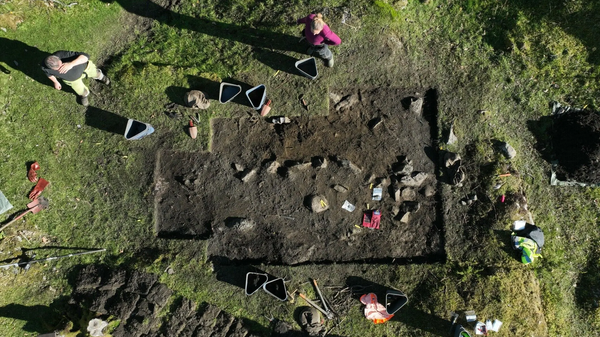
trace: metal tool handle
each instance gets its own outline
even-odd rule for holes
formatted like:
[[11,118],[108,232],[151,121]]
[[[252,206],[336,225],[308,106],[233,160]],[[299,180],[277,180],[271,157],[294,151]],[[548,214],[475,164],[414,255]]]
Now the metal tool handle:
[[305,301],[323,314],[329,319],[333,319],[333,314],[330,312],[324,310],[320,307],[314,302],[313,301],[308,299],[304,294],[300,293],[299,296],[305,300]]

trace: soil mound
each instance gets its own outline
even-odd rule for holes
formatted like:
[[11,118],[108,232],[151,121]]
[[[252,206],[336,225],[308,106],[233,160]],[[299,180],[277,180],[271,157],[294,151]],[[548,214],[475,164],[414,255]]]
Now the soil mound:
[[157,275],[125,270],[113,270],[103,265],[89,265],[82,270],[77,277],[70,303],[79,305],[98,313],[118,317],[121,323],[112,334],[113,337],[168,337],[180,336],[249,337],[254,336],[248,331],[243,321],[212,305],[204,303],[199,305],[191,300],[183,298],[174,300],[169,309],[170,314],[165,317],[160,315],[161,310],[169,303],[173,292],[163,284],[157,282]]
[[552,137],[555,154],[559,164],[557,171],[557,175],[561,180],[574,181],[593,184],[600,183],[600,113],[589,111],[576,111],[565,113],[557,116]]

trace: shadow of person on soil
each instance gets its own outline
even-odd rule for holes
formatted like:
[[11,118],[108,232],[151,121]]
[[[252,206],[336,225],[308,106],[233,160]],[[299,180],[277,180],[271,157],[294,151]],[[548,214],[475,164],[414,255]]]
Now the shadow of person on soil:
[[175,28],[190,30],[215,37],[243,43],[255,47],[289,51],[302,52],[306,45],[298,43],[297,37],[281,33],[265,30],[214,21],[206,19],[193,17],[177,13],[169,9],[168,6],[164,7],[151,1],[109,0],[101,0],[107,3],[117,2],[127,11],[134,14],[152,19]]
[[[0,37],[0,46],[2,46],[2,53],[0,53],[0,63],[4,63],[9,67],[24,74],[42,84],[48,86],[53,87],[52,83],[45,75],[41,68],[41,64],[50,53],[42,51],[36,47],[28,45],[20,41]],[[9,70],[2,66],[2,72],[6,74],[10,74]]]
[[67,322],[64,313],[65,313],[65,309],[68,305],[68,297],[64,296],[56,299],[48,306],[42,305],[34,305],[30,306],[11,303],[0,308],[0,317],[11,318],[16,320],[27,321],[21,330],[33,333],[47,333],[59,329],[63,329]]
[[[414,306],[409,298],[408,304],[395,313],[391,321],[398,321],[408,326],[428,332],[435,335],[446,337],[451,326],[451,322],[423,311]],[[394,289],[365,279],[361,277],[352,276],[347,278],[346,285],[352,289],[353,298],[359,300],[362,295],[369,293],[374,293],[377,297],[379,303],[385,305],[386,290]],[[417,287],[414,293],[418,295],[420,287]]]

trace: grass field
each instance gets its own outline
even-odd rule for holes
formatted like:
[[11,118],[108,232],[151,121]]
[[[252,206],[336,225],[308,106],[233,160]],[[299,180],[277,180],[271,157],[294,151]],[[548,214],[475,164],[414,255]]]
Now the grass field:
[[[454,213],[445,224],[447,262],[438,264],[404,265],[262,266],[272,274],[287,275],[297,287],[309,277],[326,273],[339,275],[332,283],[351,275],[404,290],[412,301],[396,321],[376,326],[365,320],[357,304],[334,332],[342,336],[444,336],[447,332],[444,322],[451,311],[473,309],[483,318],[498,318],[505,324],[497,335],[560,336],[596,336],[600,328],[600,258],[598,225],[600,189],[549,186],[550,165],[538,153],[531,123],[550,114],[549,101],[599,109],[600,3],[593,1],[494,1],[490,0],[448,1],[301,1],[201,0],[181,1],[167,10],[143,0],[90,0],[67,7],[56,1],[0,0],[0,71],[0,122],[0,189],[16,208],[6,214],[25,208],[32,185],[26,178],[26,162],[37,160],[42,165],[39,175],[52,183],[44,193],[51,207],[6,229],[0,244],[0,259],[10,264],[23,248],[34,248],[38,258],[74,252],[53,247],[107,248],[107,253],[59,260],[33,266],[30,271],[0,270],[0,336],[33,336],[50,330],[61,315],[62,298],[70,295],[69,270],[78,265],[98,262],[157,273],[178,295],[215,304],[233,314],[257,323],[255,329],[266,334],[266,311],[290,321],[294,305],[265,308],[265,298],[245,298],[240,289],[217,281],[217,271],[204,252],[188,249],[186,242],[157,239],[153,230],[153,155],[160,149],[200,151],[210,148],[209,120],[214,117],[247,117],[248,108],[213,101],[210,109],[202,114],[198,140],[192,140],[182,131],[187,120],[172,120],[163,114],[165,103],[180,102],[186,89],[209,87],[226,79],[253,85],[266,84],[277,109],[289,117],[306,113],[298,103],[296,92],[302,90],[315,116],[328,113],[328,88],[394,87],[437,90],[439,136],[453,124],[459,143],[439,147],[460,153],[467,163],[468,183],[463,187],[443,187],[450,200],[445,206]],[[61,49],[85,51],[114,81],[110,88],[92,84],[91,106],[95,109],[151,123],[158,131],[137,143],[93,127],[70,90],[55,91],[38,67],[46,53]],[[294,74],[290,61],[305,57],[296,37],[301,29],[293,21],[312,11],[322,11],[328,23],[344,42],[332,49],[337,60],[334,68],[319,67],[320,77],[311,83]],[[522,266],[510,251],[502,233],[509,231],[512,215],[495,200],[514,193],[525,193],[536,224],[544,229],[546,237],[543,258],[531,266]],[[491,149],[493,139],[506,141],[516,149],[518,156],[509,162]],[[467,209],[454,202],[476,190],[482,201]],[[514,173],[502,188],[494,191],[495,177],[509,165]],[[169,266],[176,271],[172,276],[164,272]]]

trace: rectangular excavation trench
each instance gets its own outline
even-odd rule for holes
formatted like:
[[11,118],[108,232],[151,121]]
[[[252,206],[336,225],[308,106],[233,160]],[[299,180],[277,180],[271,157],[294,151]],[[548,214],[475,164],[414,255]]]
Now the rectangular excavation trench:
[[[208,240],[208,257],[231,262],[256,262],[283,264],[378,261],[420,262],[441,261],[445,256],[439,193],[435,174],[437,152],[431,136],[436,134],[437,95],[434,88],[423,94],[423,113],[410,109],[410,103],[419,97],[413,91],[391,88],[372,89],[346,89],[330,90],[342,98],[340,102],[331,101],[329,115],[324,117],[293,116],[289,124],[274,125],[262,119],[255,121],[250,118],[212,120],[212,152],[190,153],[164,151],[158,154],[155,172],[155,223],[157,235],[164,238]],[[381,210],[381,228],[376,230],[361,227],[362,215],[368,208]],[[316,195],[329,209],[319,213],[311,211],[310,198]],[[411,177],[419,174],[427,177],[420,185],[411,187],[402,182],[402,176]],[[382,201],[372,201],[372,188],[379,184],[384,188]],[[357,207],[352,213],[340,208],[346,200]],[[406,210],[411,212],[402,220]]]

